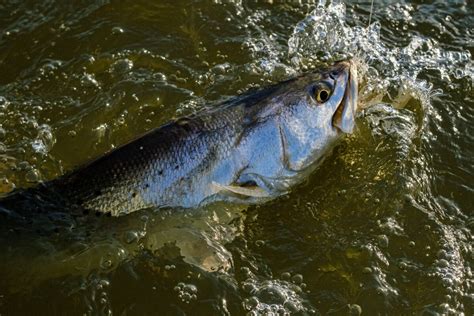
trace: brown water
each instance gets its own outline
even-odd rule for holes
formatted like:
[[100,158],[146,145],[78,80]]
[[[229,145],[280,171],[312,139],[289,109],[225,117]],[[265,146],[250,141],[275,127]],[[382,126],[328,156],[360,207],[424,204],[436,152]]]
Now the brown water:
[[317,7],[309,1],[98,1],[92,4],[58,1],[4,1],[0,3],[0,159],[1,192],[51,179],[173,118],[236,95],[248,89],[279,81],[324,62],[350,55],[358,56],[366,64],[361,95],[365,108],[358,119],[357,133],[344,139],[326,161],[305,183],[278,200],[251,208],[222,204],[195,211],[175,210],[145,211],[123,217],[77,220],[66,217],[61,225],[34,232],[3,223],[0,235],[0,314],[115,314],[119,315],[170,314],[324,314],[338,315],[409,314],[474,314],[473,265],[474,102],[473,81],[474,7],[467,1],[374,2],[373,24],[367,29],[370,2],[351,2]]

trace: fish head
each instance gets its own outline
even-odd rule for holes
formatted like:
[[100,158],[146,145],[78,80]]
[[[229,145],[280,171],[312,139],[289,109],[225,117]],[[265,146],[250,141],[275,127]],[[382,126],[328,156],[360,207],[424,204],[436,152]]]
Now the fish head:
[[327,126],[330,122],[332,128],[337,132],[352,133],[355,125],[355,117],[357,109],[358,83],[356,64],[352,61],[342,61],[335,63],[332,67],[319,71],[313,76],[306,78],[309,82],[306,90],[310,98],[308,102],[312,107],[318,118],[315,127]]
[[286,192],[294,185],[303,181],[327,154],[340,136],[354,131],[357,103],[357,74],[356,65],[351,61],[341,61],[328,68],[313,71],[252,94],[239,103],[243,107],[234,107],[234,110],[244,110],[244,136],[238,138],[239,151],[238,161],[247,155],[249,159],[244,161],[245,169],[241,170],[236,185],[245,184],[243,188],[233,186],[213,185],[220,191],[225,190],[234,194],[249,196],[259,199],[278,196]]
[[284,159],[287,163],[289,169],[296,171],[306,168],[321,158],[330,146],[341,134],[353,132],[355,124],[355,117],[357,109],[358,82],[356,64],[352,61],[341,61],[328,68],[306,74],[292,82],[292,86],[278,103],[283,104],[280,119],[281,138],[284,145]]

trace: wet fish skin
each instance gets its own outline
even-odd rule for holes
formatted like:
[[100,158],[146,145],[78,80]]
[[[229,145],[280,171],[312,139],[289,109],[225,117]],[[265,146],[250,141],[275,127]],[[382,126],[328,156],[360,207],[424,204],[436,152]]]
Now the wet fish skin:
[[[65,204],[76,205],[85,210],[118,216],[149,207],[179,207],[192,208],[217,200],[231,200],[248,203],[255,203],[284,194],[294,185],[302,181],[324,156],[341,134],[342,130],[350,132],[357,100],[357,84],[355,67],[352,62],[340,62],[327,69],[313,72],[231,100],[213,108],[204,110],[194,115],[182,118],[158,128],[143,136],[110,152],[86,165],[53,181],[41,185],[42,196],[50,194]],[[221,188],[230,187],[259,188],[260,196],[239,195]],[[323,88],[330,89],[329,100],[319,104],[314,94]],[[220,184],[217,188],[212,183]]]

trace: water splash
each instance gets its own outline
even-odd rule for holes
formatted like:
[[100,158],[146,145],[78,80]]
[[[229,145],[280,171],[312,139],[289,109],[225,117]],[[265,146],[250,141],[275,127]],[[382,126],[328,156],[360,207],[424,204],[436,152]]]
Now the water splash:
[[473,65],[470,52],[466,50],[454,51],[445,51],[436,40],[415,35],[411,35],[410,42],[406,46],[398,47],[384,43],[381,38],[381,24],[376,21],[367,28],[359,25],[351,26],[346,23],[346,5],[338,1],[321,1],[312,12],[296,25],[288,42],[288,54],[293,67],[304,71],[317,65],[351,57],[355,57],[361,61],[361,77],[365,81],[362,85],[361,98],[363,103],[373,103],[381,100],[390,101],[393,105],[402,107],[407,101],[407,95],[420,99],[428,98],[433,88],[432,84],[420,79],[420,73],[429,70],[435,70],[443,80],[448,81],[463,77],[474,78]]
[[[305,70],[343,58],[354,57],[360,60],[362,75],[360,97],[363,107],[377,104],[364,111],[364,119],[370,126],[371,135],[375,140],[381,135],[390,137],[390,146],[395,148],[400,160],[394,159],[390,170],[398,169],[408,196],[414,196],[422,205],[417,206],[422,214],[433,221],[432,227],[427,225],[427,231],[436,227],[435,237],[443,245],[438,252],[437,258],[417,273],[427,273],[434,278],[433,286],[437,286],[437,293],[446,293],[432,309],[444,314],[462,313],[466,299],[472,274],[464,258],[472,254],[472,249],[466,246],[471,234],[445,220],[447,209],[456,209],[450,199],[443,208],[431,200],[438,194],[433,186],[432,167],[429,163],[432,155],[431,148],[426,152],[424,146],[429,143],[433,132],[427,122],[441,120],[440,110],[432,104],[434,95],[439,96],[443,93],[442,89],[449,90],[458,81],[468,82],[468,90],[472,88],[474,69],[471,53],[465,48],[447,49],[434,38],[428,38],[414,32],[407,32],[408,28],[400,27],[407,36],[405,40],[394,44],[382,37],[387,33],[377,21],[368,26],[348,25],[345,4],[336,1],[330,2],[321,1],[312,12],[296,25],[288,42],[289,60],[296,69]],[[384,20],[397,20],[397,14],[412,26],[417,23],[412,6],[399,4],[386,5]],[[397,287],[403,287],[385,282],[380,282],[380,288],[392,293],[393,298],[398,298]],[[388,245],[388,237],[380,234],[378,242],[380,247]],[[410,230],[410,225],[397,219],[403,229]],[[426,246],[427,257],[434,256],[429,253],[432,246]],[[381,270],[378,279],[384,280],[384,274]],[[387,251],[380,251],[381,256],[386,257]],[[462,211],[457,211],[458,216],[462,217]],[[394,259],[387,257],[386,263]],[[400,262],[404,260],[405,255],[400,257]],[[407,109],[399,110],[407,104]],[[405,268],[406,262],[400,265]]]

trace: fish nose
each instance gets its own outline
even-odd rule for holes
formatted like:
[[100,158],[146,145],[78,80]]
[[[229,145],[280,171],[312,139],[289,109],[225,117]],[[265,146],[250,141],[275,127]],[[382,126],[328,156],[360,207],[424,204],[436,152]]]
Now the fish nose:
[[333,70],[333,72],[332,70],[329,74],[329,78],[333,80],[334,81],[336,80],[337,76],[337,72]]
[[347,73],[351,67],[352,64],[351,61],[343,60],[345,61],[339,61],[334,64],[331,71],[330,71],[328,75],[332,80],[336,81],[341,74],[341,73],[345,72]]
[[347,71],[348,75],[344,97],[333,118],[333,124],[343,132],[348,133],[352,133],[355,125],[355,117],[357,109],[358,97],[358,85],[357,66],[350,61],[346,61],[343,66],[348,66]]

